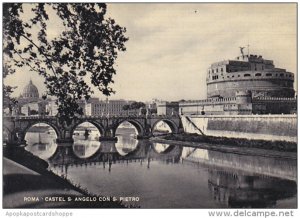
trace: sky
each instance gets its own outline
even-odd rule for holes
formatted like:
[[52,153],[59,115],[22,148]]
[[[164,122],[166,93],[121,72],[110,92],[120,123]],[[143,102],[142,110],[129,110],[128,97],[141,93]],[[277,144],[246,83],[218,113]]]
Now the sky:
[[[112,86],[117,93],[108,99],[121,99],[147,101],[154,99],[166,100],[170,101],[183,99],[190,100],[202,99],[206,98],[206,73],[209,66],[214,62],[235,58],[240,55],[240,46],[247,47],[248,43],[250,54],[262,55],[264,58],[274,60],[275,67],[284,68],[295,74],[297,81],[297,29],[296,4],[271,3],[267,4],[259,3],[240,4],[236,3],[226,4],[198,3],[194,4],[156,3],[131,3],[123,4],[109,3],[108,6],[107,17],[114,18],[117,23],[127,29],[126,36],[130,38],[126,43],[126,52],[120,52],[115,66],[117,73],[114,78],[115,82]],[[5,79],[4,83],[18,86],[14,94],[18,96],[31,77],[33,82],[39,89],[42,94],[45,89],[41,78],[35,73],[31,72],[27,69],[20,69],[17,73]],[[104,100],[104,95],[96,91],[94,96]],[[59,25],[52,25],[52,32],[56,33],[55,28],[60,28]]]

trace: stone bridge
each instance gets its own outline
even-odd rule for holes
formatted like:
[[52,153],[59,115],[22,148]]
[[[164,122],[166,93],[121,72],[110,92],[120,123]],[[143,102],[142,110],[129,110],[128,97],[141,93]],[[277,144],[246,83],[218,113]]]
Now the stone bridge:
[[73,142],[73,134],[77,126],[83,123],[87,122],[93,124],[99,131],[101,135],[99,139],[100,141],[107,140],[116,140],[116,131],[120,124],[126,121],[132,124],[136,129],[138,133],[137,139],[148,138],[152,136],[153,131],[155,127],[158,122],[163,121],[170,127],[171,131],[175,134],[183,132],[183,128],[181,120],[179,116],[126,116],[104,117],[88,116],[84,116],[74,119],[72,123],[68,126],[64,126],[60,124],[57,117],[51,116],[18,116],[14,117],[3,117],[3,132],[7,134],[5,138],[7,138],[6,143],[8,145],[18,145],[26,143],[25,138],[26,133],[33,125],[41,123],[50,125],[55,130],[57,137],[57,143],[66,143]]

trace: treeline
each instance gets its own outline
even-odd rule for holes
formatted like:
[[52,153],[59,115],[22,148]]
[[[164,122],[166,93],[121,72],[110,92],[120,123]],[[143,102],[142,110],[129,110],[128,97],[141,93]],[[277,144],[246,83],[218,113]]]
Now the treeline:
[[135,101],[130,104],[127,104],[123,106],[123,110],[136,110],[141,108],[145,108],[146,107],[145,103],[141,102],[137,102]]

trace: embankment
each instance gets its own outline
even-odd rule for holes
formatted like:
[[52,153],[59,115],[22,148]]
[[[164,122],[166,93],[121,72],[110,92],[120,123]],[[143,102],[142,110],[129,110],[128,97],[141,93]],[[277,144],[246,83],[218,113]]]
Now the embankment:
[[183,116],[181,117],[185,133],[193,133],[204,134],[210,136],[222,137],[235,138],[244,138],[252,140],[286,141],[289,142],[297,142],[297,115],[191,115],[187,116]]

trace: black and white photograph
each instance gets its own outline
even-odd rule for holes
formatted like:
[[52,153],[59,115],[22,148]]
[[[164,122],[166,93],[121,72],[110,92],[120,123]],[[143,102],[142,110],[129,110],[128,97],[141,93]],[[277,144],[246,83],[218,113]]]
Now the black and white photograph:
[[293,210],[297,208],[297,88],[298,2],[279,2],[211,3],[207,2],[181,3],[166,3],[60,2],[3,2],[2,7],[2,196],[2,209],[39,209],[44,208],[87,209],[91,208],[158,209],[209,209],[211,217],[215,216],[213,209],[286,209],[282,215],[280,210],[272,210],[276,216],[294,217]]

